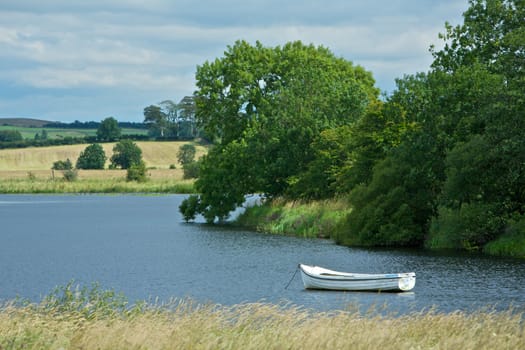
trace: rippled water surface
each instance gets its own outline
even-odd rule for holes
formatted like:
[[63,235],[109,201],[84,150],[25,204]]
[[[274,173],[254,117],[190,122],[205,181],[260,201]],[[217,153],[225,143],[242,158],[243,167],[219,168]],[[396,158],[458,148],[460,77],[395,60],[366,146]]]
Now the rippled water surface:
[[[366,250],[341,247],[329,241],[267,235],[247,231],[209,226],[201,223],[185,224],[177,210],[184,195],[158,196],[117,195],[113,196],[87,195],[0,195],[0,300],[8,300],[19,296],[37,301],[58,285],[64,285],[73,280],[85,286],[98,281],[102,287],[122,292],[131,300],[167,300],[189,297],[198,301],[231,304],[260,301],[289,303],[319,310],[333,310],[359,307],[364,310],[385,305],[389,310],[402,312],[434,307],[442,311],[471,310],[487,307],[525,309],[525,261],[490,258],[480,256],[436,253],[407,250]],[[337,270],[368,273],[417,272],[417,283],[412,293],[340,292],[305,291],[299,275],[294,275],[299,262],[318,265]]]

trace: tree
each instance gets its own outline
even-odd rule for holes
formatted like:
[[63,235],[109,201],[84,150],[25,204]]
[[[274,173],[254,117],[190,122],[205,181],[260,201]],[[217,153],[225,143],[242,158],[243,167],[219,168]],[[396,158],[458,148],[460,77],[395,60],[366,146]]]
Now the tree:
[[0,130],[0,142],[8,142],[19,141],[23,140],[23,138],[21,134],[18,130]]
[[86,147],[86,149],[80,153],[78,160],[77,158],[76,169],[103,169],[107,158],[105,154],[104,150],[100,144],[93,144]]
[[183,166],[192,162],[194,162],[195,155],[196,153],[196,149],[194,145],[192,144],[183,144],[179,149],[177,156],[178,161],[183,165]]
[[105,141],[110,142],[115,141],[119,139],[121,135],[121,130],[116,119],[112,117],[109,117],[103,120],[102,120],[100,125],[97,131],[97,139],[101,141]]
[[[446,157],[446,179],[440,199],[439,215],[432,224],[431,240],[449,246],[480,249],[489,241],[504,234],[514,221],[525,214],[525,118],[525,103],[523,96],[525,85],[525,2],[517,0],[471,0],[469,9],[464,13],[464,23],[455,27],[448,25],[442,37],[446,44],[441,51],[432,51],[435,59],[433,66],[435,74],[443,74],[450,83],[444,97],[454,102],[455,110],[444,118],[450,140]],[[462,225],[454,225],[459,220]],[[445,99],[444,104],[451,105]]]
[[178,116],[177,120],[178,126],[178,137],[183,138],[193,138],[197,136],[197,130],[195,118],[196,111],[195,100],[194,96],[186,96],[180,100],[177,106],[178,110]]
[[113,154],[111,157],[111,165],[114,167],[119,167],[123,169],[127,169],[134,165],[140,164],[142,160],[142,150],[132,141],[128,139],[125,139],[120,141],[114,146],[113,150]]
[[151,136],[163,138],[165,137],[169,122],[168,121],[168,115],[162,111],[161,107],[153,105],[144,108],[144,118],[145,116],[144,122],[147,126],[149,130]]
[[[471,0],[462,25],[455,27],[446,24],[446,33],[441,36],[446,42],[441,51],[432,50],[434,61],[431,72],[399,79],[397,89],[387,101],[384,107],[398,109],[410,126],[399,140],[384,149],[383,158],[374,164],[370,180],[351,190],[350,200],[354,208],[335,238],[340,242],[368,245],[422,245],[426,238],[428,246],[480,249],[488,242],[501,235],[523,217],[525,205],[525,127],[523,90],[524,86],[525,14],[525,3],[521,1],[489,0]],[[359,132],[352,135],[351,145],[367,134]],[[362,150],[358,149],[357,156],[363,156]]]
[[240,40],[227,50],[224,57],[198,67],[196,76],[198,89],[195,94],[196,118],[207,136],[217,144],[202,160],[196,187],[201,196],[198,202],[202,213],[210,221],[225,218],[230,210],[243,203],[245,194],[259,192],[271,197],[284,194],[300,173],[305,171],[314,154],[311,144],[323,130],[354,123],[365,113],[370,102],[377,99],[378,93],[370,73],[346,60],[336,57],[327,49],[297,42],[287,44],[282,47],[268,48],[259,43],[254,46]]

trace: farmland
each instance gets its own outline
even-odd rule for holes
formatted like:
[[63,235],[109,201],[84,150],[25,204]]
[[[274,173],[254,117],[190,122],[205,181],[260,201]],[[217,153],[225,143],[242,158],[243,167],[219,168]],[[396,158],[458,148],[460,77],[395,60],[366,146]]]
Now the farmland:
[[[80,154],[88,145],[84,144],[46,147],[38,147],[0,150],[0,193],[12,193],[95,192],[191,192],[192,180],[183,180],[182,165],[178,162],[177,155],[179,148],[187,142],[148,142],[135,142],[142,151],[143,158],[148,168],[147,174],[149,181],[141,185],[125,182],[126,170],[108,170],[109,161],[106,162],[106,170],[78,170],[78,180],[71,183],[64,183],[61,172],[50,170],[55,161],[70,159],[74,165]],[[103,143],[102,146],[107,157],[111,157],[115,143]],[[206,152],[205,147],[196,144],[196,160]]]

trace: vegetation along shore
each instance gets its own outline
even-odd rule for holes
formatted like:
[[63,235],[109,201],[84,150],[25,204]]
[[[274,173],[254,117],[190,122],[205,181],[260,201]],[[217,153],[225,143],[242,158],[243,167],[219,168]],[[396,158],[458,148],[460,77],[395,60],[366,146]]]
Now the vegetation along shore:
[[258,303],[229,306],[196,304],[189,300],[178,300],[162,305],[140,303],[130,306],[125,297],[112,291],[101,290],[97,285],[87,288],[78,288],[70,284],[60,287],[38,304],[26,303],[19,301],[8,302],[0,306],[0,349],[166,349],[282,349],[413,349],[521,349],[525,344],[523,315],[511,312],[478,311],[470,313],[458,312],[446,314],[435,312],[431,310],[403,315],[383,315],[377,310],[359,311],[355,306],[349,305],[348,309],[336,312],[317,312],[288,305],[277,305]]
[[[243,204],[246,195],[257,193],[275,201],[264,204],[270,207],[252,209],[263,217],[248,224],[280,231],[280,226],[303,235],[302,223],[326,220],[327,214],[307,203],[325,203],[346,201],[345,215],[332,217],[330,237],[344,245],[458,249],[525,258],[525,100],[522,95],[525,87],[524,53],[525,4],[521,1],[501,1],[471,0],[459,26],[445,25],[441,45],[429,47],[433,60],[429,71],[405,76],[396,80],[396,90],[383,97],[375,85],[372,72],[335,55],[325,47],[293,42],[274,47],[240,41],[228,47],[223,56],[197,67],[195,100],[197,119],[214,145],[201,163],[201,173],[195,184],[197,195],[190,196],[180,208],[187,221],[201,213],[209,222],[223,221],[234,208]],[[279,197],[290,203],[303,203],[299,206],[282,204]],[[258,215],[249,213],[244,222],[253,220]],[[327,236],[326,229],[317,234]]]

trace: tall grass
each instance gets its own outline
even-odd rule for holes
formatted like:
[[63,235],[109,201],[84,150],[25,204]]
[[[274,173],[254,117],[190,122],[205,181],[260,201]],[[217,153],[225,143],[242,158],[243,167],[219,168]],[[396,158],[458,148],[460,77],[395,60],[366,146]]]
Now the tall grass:
[[315,312],[291,306],[257,303],[228,306],[196,304],[189,300],[180,300],[164,305],[150,305],[143,302],[130,307],[122,296],[95,288],[79,288],[69,285],[39,304],[6,303],[0,309],[0,350],[13,349],[477,349],[523,349],[525,345],[523,315],[510,312],[438,313],[430,311],[399,316],[384,316],[372,313],[364,315],[356,311],[326,312]]
[[85,179],[69,182],[62,179],[45,179],[28,177],[27,179],[14,179],[0,180],[0,193],[9,194],[36,193],[42,194],[47,193],[193,193],[193,181],[189,180],[167,179],[154,179],[144,182],[127,181],[123,178],[95,179]]
[[236,219],[236,224],[269,233],[293,235],[310,238],[318,237],[329,238],[334,231],[334,229],[340,222],[351,211],[350,207],[346,201],[342,199],[338,199],[310,202],[288,202],[278,199],[258,206],[250,207]]

